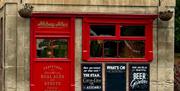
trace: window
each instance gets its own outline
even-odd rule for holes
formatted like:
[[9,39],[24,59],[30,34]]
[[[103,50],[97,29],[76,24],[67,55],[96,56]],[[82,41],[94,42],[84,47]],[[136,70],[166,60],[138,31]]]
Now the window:
[[141,62],[147,61],[151,61],[153,57],[152,56],[152,29],[152,21],[147,19],[140,19],[142,20],[136,19],[132,20],[120,19],[107,19],[85,18],[83,24],[83,47],[82,51],[83,53],[83,57],[82,57],[84,61],[143,61]]
[[73,52],[74,48],[73,41],[74,41],[73,36],[74,38],[73,32],[74,34],[73,26],[71,26],[74,20],[73,19],[65,18],[43,18],[43,20],[40,18],[33,18],[32,20],[34,25],[32,26],[31,37],[31,43],[32,51],[31,49],[32,57],[33,61],[71,61],[72,57],[73,59]]
[[67,56],[68,49],[67,47],[68,43],[67,39],[37,39],[36,42],[37,42],[36,45],[37,43],[36,48],[37,46],[36,50],[37,52],[36,51],[37,55],[36,55],[37,57],[38,58],[66,58]]

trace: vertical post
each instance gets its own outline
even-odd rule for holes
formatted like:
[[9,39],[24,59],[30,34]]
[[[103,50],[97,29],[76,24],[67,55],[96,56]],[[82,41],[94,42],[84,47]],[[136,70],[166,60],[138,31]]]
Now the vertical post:
[[4,78],[4,74],[2,73],[4,73],[3,60],[3,43],[4,45],[3,41],[4,37],[3,39],[3,18],[1,18],[0,21],[0,90],[3,91]]

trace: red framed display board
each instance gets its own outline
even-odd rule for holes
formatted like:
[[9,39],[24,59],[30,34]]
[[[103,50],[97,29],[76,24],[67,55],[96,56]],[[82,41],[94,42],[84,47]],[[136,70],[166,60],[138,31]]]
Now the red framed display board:
[[30,91],[74,91],[74,40],[74,18],[68,17],[58,17],[49,16],[45,17],[31,17],[31,30],[30,51]]

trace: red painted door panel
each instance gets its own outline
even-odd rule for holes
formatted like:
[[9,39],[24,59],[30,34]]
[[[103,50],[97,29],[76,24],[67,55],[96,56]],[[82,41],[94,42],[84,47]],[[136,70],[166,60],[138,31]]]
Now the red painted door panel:
[[32,86],[32,91],[70,91],[71,82],[70,78],[71,72],[71,67],[69,62],[36,62],[33,64],[33,68],[31,68],[32,72],[32,81],[34,86]]
[[30,91],[74,91],[74,19],[70,18],[62,18],[56,17],[57,18],[47,17],[40,18],[32,17],[31,20],[31,49],[30,58],[31,56],[30,67]]

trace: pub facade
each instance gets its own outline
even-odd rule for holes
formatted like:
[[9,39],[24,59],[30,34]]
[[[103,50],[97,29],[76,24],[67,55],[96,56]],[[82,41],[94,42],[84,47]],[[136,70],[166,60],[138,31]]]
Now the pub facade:
[[0,91],[174,91],[174,16],[175,0],[1,0],[0,3]]

